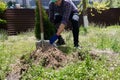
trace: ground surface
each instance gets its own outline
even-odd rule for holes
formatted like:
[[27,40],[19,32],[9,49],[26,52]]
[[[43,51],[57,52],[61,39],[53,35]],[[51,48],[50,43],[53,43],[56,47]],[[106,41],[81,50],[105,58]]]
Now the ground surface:
[[[60,69],[58,68],[63,67],[68,63],[75,60],[76,59],[84,60],[83,59],[82,54],[81,56],[79,52],[76,52],[71,55],[65,55],[64,53],[54,46],[50,45],[46,44],[48,45],[44,45],[43,49],[42,47],[40,47],[34,51],[29,55],[25,56],[27,57],[29,58],[26,59],[23,55],[19,60],[18,58],[17,63],[13,64],[11,64],[12,71],[8,73],[7,78],[7,80],[18,80],[20,79],[22,74],[31,66],[30,63],[33,65],[37,65],[41,64],[42,66],[46,68],[50,68],[50,67],[54,69]],[[98,58],[99,58],[99,55],[104,54],[110,55],[108,57],[108,60],[112,61],[114,57],[115,59],[117,55],[115,53],[108,51],[102,51],[96,50],[92,50],[91,52],[90,50],[90,55],[91,55],[93,59]]]
[[[27,62],[30,60],[33,65],[37,65],[41,64],[42,66],[47,68],[50,67],[54,69],[57,69],[64,66],[66,63],[67,65],[68,60],[68,56],[67,56],[61,51],[57,48],[51,45],[46,45],[42,48],[43,47],[40,47],[34,51],[32,51],[34,52],[30,54],[28,60],[26,60],[24,56],[22,57],[20,58],[22,59],[17,60],[18,62],[14,64],[11,64],[12,70],[9,74],[8,72],[7,79],[8,80],[19,80],[23,72],[24,73],[30,66],[31,65]],[[69,59],[70,61],[70,58]]]

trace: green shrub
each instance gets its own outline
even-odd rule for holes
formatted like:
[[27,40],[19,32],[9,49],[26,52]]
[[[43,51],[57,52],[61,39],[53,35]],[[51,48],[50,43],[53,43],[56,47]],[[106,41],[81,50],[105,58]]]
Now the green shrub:
[[[54,35],[55,31],[55,27],[54,26],[49,20],[48,16],[43,8],[42,8],[43,22],[44,34],[44,38],[45,40],[50,39],[51,36]],[[35,13],[36,17],[35,21],[36,19],[35,32],[35,36],[39,41],[41,38],[40,32],[41,34],[40,29],[40,20],[39,11],[38,4],[37,0],[36,1],[36,5],[37,5]]]
[[2,1],[0,1],[0,27],[4,27],[2,25],[6,24],[6,19],[5,21],[3,16],[4,15],[4,11],[5,11],[7,7],[6,3],[5,3]]
[[0,19],[0,24],[6,24],[7,23],[6,20]]
[[112,8],[120,8],[120,0],[110,0],[110,5],[108,5]]
[[7,3],[7,7],[10,8],[14,8],[16,3],[15,1],[8,1]]
[[5,3],[0,1],[0,14],[1,14],[6,10],[7,6]]

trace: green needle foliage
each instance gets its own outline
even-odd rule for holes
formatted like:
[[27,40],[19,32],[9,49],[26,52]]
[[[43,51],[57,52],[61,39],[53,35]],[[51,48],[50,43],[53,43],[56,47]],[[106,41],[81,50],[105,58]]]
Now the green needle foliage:
[[[42,8],[42,14],[43,22],[44,34],[44,38],[45,40],[50,39],[51,36],[55,34],[55,28],[53,24],[51,23],[45,10]],[[38,5],[38,1],[36,0],[36,5],[37,5],[35,13],[36,14],[36,18],[35,21],[36,19],[35,32],[35,36],[39,41],[41,38],[40,32],[41,34],[40,25],[40,18]]]

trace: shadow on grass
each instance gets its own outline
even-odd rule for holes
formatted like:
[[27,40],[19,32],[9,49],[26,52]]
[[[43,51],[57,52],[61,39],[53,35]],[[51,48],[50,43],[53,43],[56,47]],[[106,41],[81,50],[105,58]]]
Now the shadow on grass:
[[59,51],[60,49],[63,53],[70,54],[73,50],[71,47],[67,46],[59,46],[58,49],[59,47]]

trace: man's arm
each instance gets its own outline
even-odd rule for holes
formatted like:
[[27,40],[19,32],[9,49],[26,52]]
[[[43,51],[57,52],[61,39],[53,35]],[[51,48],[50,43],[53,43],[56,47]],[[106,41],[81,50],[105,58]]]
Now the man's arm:
[[65,24],[63,24],[61,23],[57,31],[58,32],[55,34],[59,36],[64,29],[65,28]]
[[69,4],[65,5],[63,5],[64,9],[63,11],[64,11],[62,20],[60,25],[56,34],[57,35],[59,36],[64,29],[68,22],[71,12],[72,6]]

